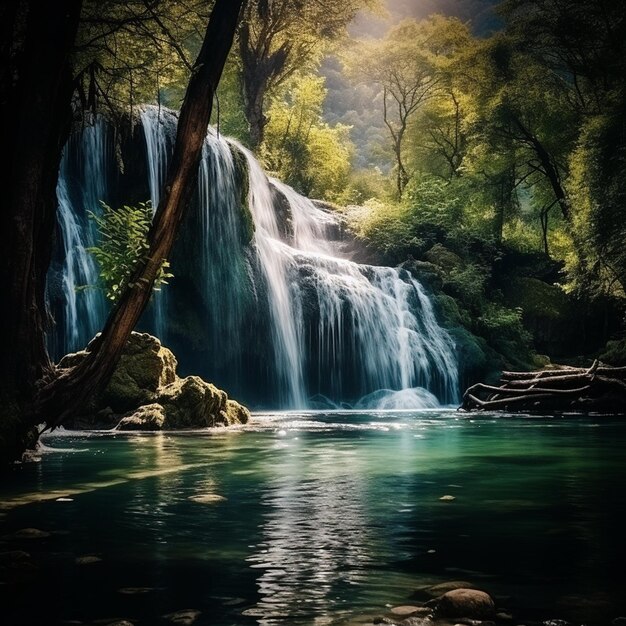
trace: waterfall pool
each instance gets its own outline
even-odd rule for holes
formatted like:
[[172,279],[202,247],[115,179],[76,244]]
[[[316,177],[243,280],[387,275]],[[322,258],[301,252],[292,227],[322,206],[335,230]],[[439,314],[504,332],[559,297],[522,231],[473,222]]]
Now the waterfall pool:
[[447,410],[414,412],[297,412],[256,415],[249,426],[210,432],[138,434],[62,432],[45,437],[40,462],[17,466],[0,487],[0,619],[4,624],[109,623],[124,619],[134,624],[164,624],[162,616],[185,609],[200,611],[195,624],[228,625],[305,625],[370,623],[391,606],[409,604],[416,589],[446,581],[467,581],[490,592],[518,623],[564,618],[576,624],[608,623],[626,611],[624,591],[626,476],[626,421],[594,416],[547,418],[463,415]]

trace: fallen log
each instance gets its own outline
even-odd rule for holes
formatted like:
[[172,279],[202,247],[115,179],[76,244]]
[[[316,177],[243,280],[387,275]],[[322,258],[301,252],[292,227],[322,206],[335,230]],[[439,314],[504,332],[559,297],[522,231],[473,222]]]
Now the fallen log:
[[467,411],[505,411],[543,414],[547,413],[581,411],[626,414],[626,367],[614,368],[603,365],[597,361],[588,369],[571,367],[531,372],[503,372],[498,385],[475,384],[466,391],[460,409]]

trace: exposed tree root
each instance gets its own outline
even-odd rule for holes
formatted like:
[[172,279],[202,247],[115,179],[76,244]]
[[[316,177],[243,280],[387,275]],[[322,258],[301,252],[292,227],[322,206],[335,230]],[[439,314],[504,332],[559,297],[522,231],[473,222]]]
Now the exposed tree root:
[[500,382],[498,386],[479,383],[471,387],[465,392],[461,409],[468,411],[505,411],[535,413],[548,413],[564,411],[597,411],[611,413],[626,413],[626,368],[613,368],[602,365],[596,360],[589,369],[569,368],[531,372],[503,372]]

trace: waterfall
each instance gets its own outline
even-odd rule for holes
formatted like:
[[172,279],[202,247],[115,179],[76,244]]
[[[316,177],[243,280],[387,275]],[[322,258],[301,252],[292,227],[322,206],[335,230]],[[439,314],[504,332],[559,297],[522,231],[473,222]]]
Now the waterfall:
[[246,157],[249,171],[249,206],[255,223],[255,242],[258,258],[268,289],[271,315],[272,343],[274,350],[274,359],[281,395],[281,405],[294,408],[306,406],[306,397],[303,374],[302,327],[302,315],[298,297],[294,299],[294,293],[298,288],[290,280],[289,268],[292,263],[293,256],[290,248],[281,241],[279,228],[270,183],[265,173],[251,152],[237,143],[237,149],[241,150]]
[[[150,198],[153,214],[158,207],[161,191],[165,182],[165,178],[176,132],[176,119],[168,109],[162,109],[161,107],[145,106],[140,109],[140,118],[144,133],[146,149]],[[160,290],[152,296],[155,333],[163,340],[167,339],[167,292],[164,285]]]
[[[157,297],[153,325],[157,334],[175,349],[183,367],[200,374],[251,405],[279,408],[350,406],[367,409],[429,408],[458,401],[458,377],[454,343],[447,331],[438,325],[431,300],[419,282],[403,269],[359,264],[352,260],[343,238],[340,218],[279,181],[268,177],[252,153],[235,141],[226,139],[210,128],[205,140],[198,172],[197,193],[185,219],[172,256],[173,283]],[[140,117],[145,139],[145,193],[157,207],[176,133],[176,113],[155,107],[143,107]],[[93,265],[82,247],[70,242],[92,237],[76,203],[64,200],[64,175],[60,176],[59,195],[65,240],[66,284],[79,286]],[[82,319],[75,302],[81,294],[65,289],[66,307],[76,313],[67,317],[66,339],[78,344]],[[81,263],[73,257],[81,249]]]
[[[249,171],[249,200],[256,227],[255,242],[260,263],[269,288],[275,365],[282,389],[288,390],[283,406],[303,407],[309,394],[305,381],[316,379],[315,393],[325,391],[331,398],[340,399],[357,393],[361,396],[387,389],[380,402],[397,391],[419,388],[433,389],[442,401],[451,403],[457,400],[458,376],[453,343],[448,333],[437,324],[432,304],[419,282],[403,270],[357,264],[334,254],[338,243],[331,238],[338,229],[337,219],[280,181],[268,179],[255,157],[238,143],[236,147],[246,155]],[[271,185],[287,199],[291,212],[291,238],[287,242],[279,229]],[[304,311],[309,308],[312,300],[317,309],[317,325]],[[317,355],[316,373],[310,372],[310,354]]]
[[99,274],[95,260],[87,250],[97,242],[97,227],[88,215],[89,211],[97,214],[101,212],[100,202],[108,199],[108,165],[110,149],[106,125],[102,119],[96,119],[71,137],[64,149],[60,166],[57,188],[58,211],[57,216],[60,262],[50,271],[56,275],[49,283],[57,282],[57,294],[52,295],[48,289],[49,300],[60,301],[57,306],[51,305],[57,321],[57,327],[53,333],[51,349],[54,357],[83,348],[102,327],[106,317],[107,307],[103,292],[97,288]]

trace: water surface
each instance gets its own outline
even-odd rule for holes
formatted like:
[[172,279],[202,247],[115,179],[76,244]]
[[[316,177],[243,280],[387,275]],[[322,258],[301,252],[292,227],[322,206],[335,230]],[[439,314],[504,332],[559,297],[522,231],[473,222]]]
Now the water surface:
[[[406,604],[418,587],[449,580],[467,580],[493,593],[501,605],[523,618],[569,618],[580,623],[613,619],[623,611],[625,545],[623,539],[626,423],[601,417],[470,417],[450,411],[365,413],[286,413],[256,416],[249,427],[209,432],[144,434],[62,433],[47,437],[40,462],[17,467],[0,489],[0,551],[20,549],[29,552],[37,569],[16,574],[0,570],[3,613],[11,624],[126,618],[138,624],[153,624],[169,612],[192,607],[202,612],[196,624],[278,625],[341,624],[385,611],[385,605]],[[40,539],[16,539],[11,533],[31,526],[52,534]],[[95,555],[102,561],[78,566],[76,558]]]

